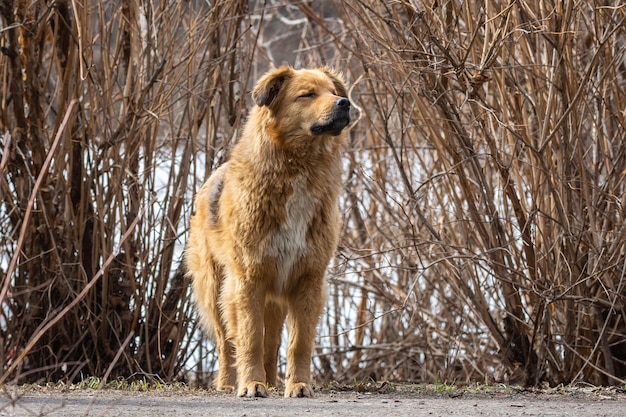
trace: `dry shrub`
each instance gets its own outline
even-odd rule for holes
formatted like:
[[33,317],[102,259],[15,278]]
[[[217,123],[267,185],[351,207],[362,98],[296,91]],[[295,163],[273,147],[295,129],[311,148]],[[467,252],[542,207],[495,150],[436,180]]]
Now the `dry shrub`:
[[603,5],[585,2],[509,1],[380,2],[363,0],[341,2],[341,12],[355,68],[361,65],[364,80],[357,86],[365,116],[351,152],[344,243],[344,276],[354,277],[361,285],[339,283],[335,286],[354,301],[357,323],[349,322],[349,329],[356,328],[340,345],[351,352],[344,357],[354,365],[348,373],[397,379],[505,381],[567,383],[580,380],[596,383],[624,383],[626,368],[624,285],[625,247],[623,199],[625,159],[625,7],[614,1]]
[[365,378],[419,381],[558,383],[585,381],[597,384],[626,383],[626,343],[624,197],[626,80],[626,8],[618,2],[478,1],[341,0],[293,3],[278,1],[168,2],[27,2],[18,0],[0,5],[0,77],[0,232],[2,380],[78,379],[82,375],[125,377],[140,374],[173,381],[192,368],[201,377],[215,366],[212,345],[198,336],[187,282],[178,265],[194,189],[225,158],[247,108],[249,84],[270,66],[330,64],[339,68],[354,86],[350,95],[362,110],[345,156],[344,235],[330,275],[329,307],[322,320],[316,365],[319,380],[353,381]]
[[18,1],[1,4],[2,22],[0,68],[2,83],[0,120],[2,162],[0,224],[3,233],[0,267],[2,271],[2,380],[76,380],[85,375],[116,377],[138,375],[174,380],[195,349],[194,325],[187,280],[178,265],[185,226],[190,209],[189,190],[197,188],[195,171],[206,172],[224,156],[223,150],[234,137],[242,112],[250,65],[246,28],[246,1],[210,6],[206,2],[70,1]]

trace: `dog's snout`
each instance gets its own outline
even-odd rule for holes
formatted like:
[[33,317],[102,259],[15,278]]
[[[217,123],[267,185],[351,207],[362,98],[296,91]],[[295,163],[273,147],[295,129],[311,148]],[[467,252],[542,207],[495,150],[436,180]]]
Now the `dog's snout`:
[[341,98],[337,100],[335,104],[340,108],[344,109],[348,109],[350,107],[350,103],[349,99],[345,98]]

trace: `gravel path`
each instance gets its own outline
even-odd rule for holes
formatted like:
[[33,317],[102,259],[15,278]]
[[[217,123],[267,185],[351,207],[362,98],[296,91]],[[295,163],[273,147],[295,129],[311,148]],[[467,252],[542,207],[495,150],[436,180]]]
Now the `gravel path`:
[[160,390],[142,391],[94,390],[38,391],[12,392],[6,388],[4,399],[0,401],[0,416],[104,416],[108,417],[121,416],[288,416],[345,417],[362,416],[520,416],[626,416],[626,394],[620,389],[564,390],[551,393],[526,391],[522,390],[490,393],[462,391],[450,394],[425,393],[412,390],[395,390],[389,393],[317,392],[314,399],[285,399],[275,392],[265,399],[242,399],[229,394],[195,390],[180,391]]

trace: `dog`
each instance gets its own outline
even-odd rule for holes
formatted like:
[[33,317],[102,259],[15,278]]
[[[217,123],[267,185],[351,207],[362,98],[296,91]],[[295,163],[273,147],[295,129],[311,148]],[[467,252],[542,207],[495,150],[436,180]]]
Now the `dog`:
[[219,373],[215,385],[218,390],[236,390],[239,397],[267,397],[267,385],[276,386],[278,355],[284,321],[288,326],[287,364],[284,397],[312,397],[310,367],[316,329],[326,300],[325,272],[337,246],[340,225],[337,199],[341,190],[341,150],[346,141],[351,105],[342,75],[329,68],[297,69],[285,66],[270,71],[259,79],[251,94],[255,104],[227,161],[211,174],[195,197],[196,209],[190,220],[189,240],[185,252],[185,262],[193,283],[193,290],[203,324],[214,335],[218,356]]

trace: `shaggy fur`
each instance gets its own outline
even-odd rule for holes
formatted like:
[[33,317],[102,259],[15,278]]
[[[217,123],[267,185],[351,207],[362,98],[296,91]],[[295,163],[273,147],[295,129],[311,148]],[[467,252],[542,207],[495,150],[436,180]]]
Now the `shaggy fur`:
[[267,396],[266,384],[276,385],[277,359],[283,323],[287,321],[289,338],[285,387],[285,397],[308,397],[312,395],[310,380],[310,363],[316,329],[325,301],[325,270],[336,249],[339,229],[338,198],[341,187],[341,166],[340,149],[345,140],[350,108],[344,83],[340,75],[327,68],[295,70],[290,67],[282,67],[266,74],[259,80],[252,93],[254,106],[228,161],[213,173],[196,195],[196,210],[191,220],[190,235],[186,251],[186,264],[193,281],[195,296],[204,324],[214,335],[218,351],[219,373],[216,383],[217,390],[237,389],[238,396]]

